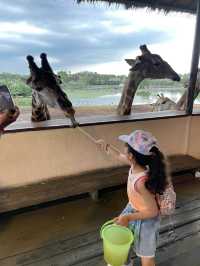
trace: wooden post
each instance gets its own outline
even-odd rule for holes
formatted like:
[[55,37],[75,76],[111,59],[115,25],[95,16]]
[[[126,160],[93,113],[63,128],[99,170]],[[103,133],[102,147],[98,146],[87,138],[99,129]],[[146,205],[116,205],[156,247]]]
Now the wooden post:
[[99,200],[99,192],[97,189],[96,191],[90,192],[89,193],[90,196],[93,201],[98,202]]
[[195,88],[197,77],[198,68],[200,51],[200,0],[197,0],[197,5],[196,22],[196,26],[195,33],[193,50],[190,77],[188,91],[188,95],[186,113],[189,115],[191,115],[193,111],[194,96]]

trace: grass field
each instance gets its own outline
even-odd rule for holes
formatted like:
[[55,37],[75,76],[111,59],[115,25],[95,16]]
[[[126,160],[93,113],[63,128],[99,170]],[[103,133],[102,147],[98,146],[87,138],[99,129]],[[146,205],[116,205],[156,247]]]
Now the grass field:
[[[102,88],[98,90],[96,89],[88,89],[82,90],[78,89],[70,90],[65,90],[65,91],[69,97],[69,98],[74,99],[93,99],[101,96],[119,93],[121,92],[119,90],[103,89]],[[26,107],[31,106],[31,97],[27,97],[19,96],[18,97],[14,97],[16,104],[22,107]]]
[[[86,99],[90,100],[91,98],[91,106],[92,104],[92,99],[95,99],[102,96],[111,95],[115,95],[121,93],[121,91],[118,87],[118,89],[112,89],[110,87],[106,88],[102,86],[97,89],[97,86],[94,90],[94,88],[78,89],[71,89],[65,90],[68,96],[72,101],[73,103],[73,100],[82,100]],[[30,107],[31,105],[31,96],[26,97],[22,96],[16,96],[18,97],[14,97],[16,104],[23,108],[24,107]],[[147,99],[152,96],[156,97],[156,95],[161,92],[157,90],[151,91],[150,91],[143,89],[139,89],[136,95],[141,97],[145,99]],[[176,90],[178,91],[172,91],[169,90],[166,92],[171,93],[182,93],[183,89],[182,91],[180,88]]]

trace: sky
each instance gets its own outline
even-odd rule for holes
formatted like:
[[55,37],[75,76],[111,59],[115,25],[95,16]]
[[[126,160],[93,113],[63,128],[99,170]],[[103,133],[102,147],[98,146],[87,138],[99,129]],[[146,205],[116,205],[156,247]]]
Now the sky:
[[26,60],[26,56],[29,54],[33,55],[39,65],[39,56],[41,52],[47,53],[49,60],[56,71],[62,70],[74,72],[85,71],[90,71],[107,74],[128,74],[129,67],[124,59],[129,58],[134,58],[140,54],[139,46],[142,44],[147,44],[152,53],[158,54],[172,66],[175,71],[182,74],[190,72],[190,67],[194,35],[195,21],[195,16],[181,13],[171,13],[166,15],[162,12],[145,10],[147,9],[126,10],[122,7],[109,7],[105,4],[84,4],[78,5],[75,0],[0,0],[0,8],[1,12],[0,21],[0,72],[4,72],[25,74],[29,72]]

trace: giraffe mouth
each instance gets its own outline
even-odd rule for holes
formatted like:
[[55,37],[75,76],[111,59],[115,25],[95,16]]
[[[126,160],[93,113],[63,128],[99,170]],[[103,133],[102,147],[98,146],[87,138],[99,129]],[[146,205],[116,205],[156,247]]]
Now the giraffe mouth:
[[174,81],[180,81],[181,79],[179,75],[177,74],[171,79]]
[[75,119],[71,119],[73,129],[74,128],[75,128],[79,126],[79,124]]

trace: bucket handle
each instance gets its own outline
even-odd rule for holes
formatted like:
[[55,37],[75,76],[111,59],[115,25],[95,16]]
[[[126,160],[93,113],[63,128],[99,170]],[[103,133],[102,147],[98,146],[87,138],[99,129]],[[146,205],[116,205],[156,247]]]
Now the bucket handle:
[[102,239],[102,232],[103,230],[106,226],[114,224],[114,219],[110,220],[103,224],[100,230],[100,235]]

